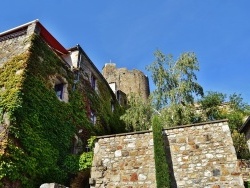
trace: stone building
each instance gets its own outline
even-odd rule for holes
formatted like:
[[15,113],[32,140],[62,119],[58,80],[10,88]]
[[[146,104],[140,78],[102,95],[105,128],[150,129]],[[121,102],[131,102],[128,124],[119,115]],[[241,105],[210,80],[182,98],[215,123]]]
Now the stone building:
[[149,82],[148,78],[144,73],[140,71],[135,69],[131,70],[127,70],[126,68],[116,68],[116,64],[112,63],[106,63],[102,70],[102,73],[104,77],[107,81],[114,92],[117,93],[117,91],[121,91],[127,95],[131,94],[132,93],[140,95],[143,99],[143,100],[147,100],[148,97],[150,92],[149,87]]
[[70,170],[68,165],[65,166],[71,155],[84,151],[87,140],[91,135],[99,135],[119,133],[124,131],[124,127],[119,118],[122,112],[122,110],[117,100],[115,95],[107,82],[81,47],[77,44],[74,48],[67,49],[57,41],[39,21],[36,20],[0,33],[0,156],[0,187],[37,187],[45,182],[68,182],[66,178]]

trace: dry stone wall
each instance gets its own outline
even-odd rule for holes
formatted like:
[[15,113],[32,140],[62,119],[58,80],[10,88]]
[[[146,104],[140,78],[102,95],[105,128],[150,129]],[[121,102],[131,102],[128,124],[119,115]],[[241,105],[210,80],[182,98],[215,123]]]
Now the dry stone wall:
[[[167,157],[170,168],[171,174],[172,187],[185,188],[243,188],[243,181],[232,140],[230,131],[226,120],[176,127],[163,130],[163,135],[165,141]],[[100,137],[95,147],[95,153],[91,171],[91,178],[90,180],[91,188],[104,187],[111,188],[120,187],[135,188],[140,187],[144,188],[149,187],[156,187],[154,158],[153,149],[153,136],[151,131],[143,132],[117,135],[104,137]]]
[[155,172],[155,168],[153,152],[153,139],[152,132],[141,132],[136,134],[126,135],[121,135],[102,137],[99,139],[95,146],[94,153],[95,153],[91,171],[91,178],[90,180],[91,188],[103,187],[110,188],[152,188],[156,187]]

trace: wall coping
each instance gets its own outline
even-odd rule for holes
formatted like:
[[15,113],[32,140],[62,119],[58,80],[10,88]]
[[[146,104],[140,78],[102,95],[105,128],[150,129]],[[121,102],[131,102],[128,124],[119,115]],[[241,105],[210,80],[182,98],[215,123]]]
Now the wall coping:
[[[183,125],[172,127],[162,129],[164,130],[169,130],[183,128],[197,126],[205,125],[210,124],[212,124],[224,122],[228,122],[228,119],[221,119],[223,120],[219,120],[204,122],[192,124]],[[146,130],[144,131],[131,132],[125,133],[115,134],[109,135],[97,136],[96,139],[108,138],[113,137],[123,136],[130,135],[141,134],[150,133],[153,131],[151,130]]]
[[182,125],[172,127],[166,128],[163,129],[165,130],[169,130],[181,128],[190,127],[203,125],[212,124],[226,122],[228,122],[228,119],[220,119],[222,120],[217,120],[204,122],[192,124]]

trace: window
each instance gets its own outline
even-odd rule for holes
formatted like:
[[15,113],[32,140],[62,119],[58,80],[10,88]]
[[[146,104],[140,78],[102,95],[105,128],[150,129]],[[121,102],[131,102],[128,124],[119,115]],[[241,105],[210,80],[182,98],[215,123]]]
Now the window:
[[95,113],[91,110],[90,115],[90,119],[94,126],[96,123],[96,117]]
[[96,87],[96,79],[92,74],[91,76],[91,86],[95,91]]
[[63,98],[63,92],[64,84],[62,83],[58,83],[60,84],[56,84],[55,87],[55,91],[58,98],[62,100]]
[[111,111],[114,112],[115,108],[114,104],[111,100]]
[[55,77],[54,80],[54,88],[56,95],[57,96],[59,100],[66,102],[68,102],[68,94],[67,87],[68,85],[66,79],[65,79],[61,77]]

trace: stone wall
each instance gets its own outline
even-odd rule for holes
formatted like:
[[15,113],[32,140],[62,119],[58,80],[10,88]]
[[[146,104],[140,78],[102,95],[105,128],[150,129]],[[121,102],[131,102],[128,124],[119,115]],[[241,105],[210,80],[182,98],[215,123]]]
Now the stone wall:
[[187,188],[202,187],[213,188],[218,187],[222,188],[237,187],[244,187],[242,178],[238,169],[236,154],[227,121],[217,121],[215,122],[179,127],[165,130],[167,146],[167,150],[170,150],[172,166],[177,187],[179,188],[183,187]]
[[[230,131],[226,120],[218,121],[164,129],[163,135],[165,139],[167,157],[170,168],[171,174],[172,187],[185,188],[228,188],[232,187],[243,188],[243,181],[232,140]],[[152,132],[146,132],[142,133],[134,133],[104,137],[100,137],[95,147],[95,154],[93,164],[91,171],[91,188],[102,187],[128,187],[132,188],[137,187],[156,187],[155,178],[155,169],[153,151],[153,143]]]
[[12,33],[8,34],[7,36],[0,33],[0,67],[2,67],[5,62],[8,61],[9,61],[14,57],[27,51],[31,44],[29,38],[35,29],[35,25],[34,24],[23,28],[22,29]]
[[238,166],[244,181],[246,182],[250,181],[250,160],[238,159]]
[[[21,54],[27,51],[31,44],[29,38],[31,34],[31,28],[35,29],[34,28],[34,25],[31,25],[31,26],[23,28],[22,29],[15,32],[9,33],[11,34],[5,35],[4,33],[0,33],[0,70],[4,65],[4,64],[11,60],[16,56]],[[3,154],[7,144],[8,134],[8,129],[10,125],[9,113],[6,111],[4,111],[3,114],[0,114],[0,152],[1,156]],[[0,93],[4,91],[5,91],[5,84],[1,82],[0,85]],[[16,74],[20,74],[22,72],[17,70]]]
[[147,187],[152,188],[156,187],[155,172],[155,168],[153,152],[153,139],[152,132],[142,132],[128,135],[124,134],[104,137],[100,137],[97,143],[96,142],[94,153],[95,153],[91,171],[91,178],[90,180],[91,188],[103,187],[110,188],[145,188]]
[[149,95],[149,84],[148,77],[144,75],[144,73],[140,71],[135,69],[131,70],[127,70],[126,68],[116,68],[116,64],[112,63],[106,63],[102,71],[102,73],[104,77],[107,81],[109,83],[116,83],[116,91],[120,90],[126,94],[128,94],[127,95],[131,93],[140,94],[144,100],[148,100],[147,99]]

